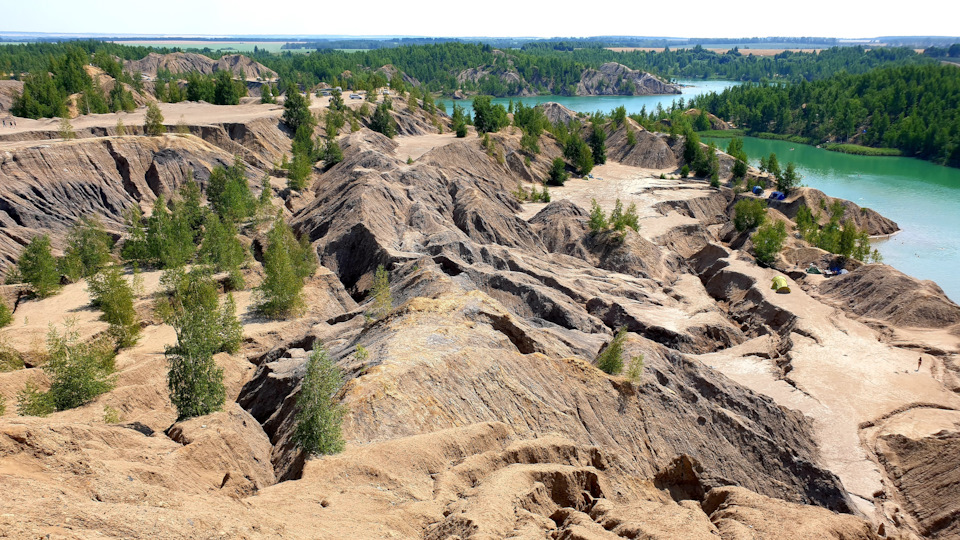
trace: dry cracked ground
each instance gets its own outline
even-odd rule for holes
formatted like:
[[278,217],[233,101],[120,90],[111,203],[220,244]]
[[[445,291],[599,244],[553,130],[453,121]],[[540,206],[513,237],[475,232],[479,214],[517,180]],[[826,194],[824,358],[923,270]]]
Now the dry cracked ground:
[[[250,289],[237,295],[246,339],[239,354],[218,354],[229,396],[224,411],[179,423],[167,396],[164,350],[175,334],[151,315],[160,273],[146,272],[137,307],[145,320],[141,342],[117,357],[116,388],[84,407],[39,418],[16,416],[16,395],[28,380],[47,382],[35,363],[49,325],[71,319],[85,338],[105,330],[82,281],[43,301],[19,298],[16,285],[2,291],[17,311],[1,339],[27,359],[28,368],[0,373],[0,390],[9,405],[0,422],[0,538],[543,538],[564,539],[955,538],[960,536],[960,404],[957,375],[960,310],[933,283],[914,280],[885,265],[853,265],[848,275],[827,279],[800,270],[828,255],[792,241],[774,268],[760,268],[750,255],[750,241],[729,224],[736,193],[695,180],[674,180],[681,143],[632,125],[638,144],[627,145],[625,128],[608,128],[609,163],[552,191],[552,203],[520,203],[511,192],[542,177],[560,149],[550,134],[541,137],[541,153],[526,161],[512,128],[495,135],[489,152],[474,134],[459,140],[398,98],[393,109],[400,133],[393,141],[364,128],[340,135],[345,161],[315,173],[310,190],[290,193],[282,178],[270,178],[276,205],[316,250],[321,266],[307,284],[304,316],[278,322],[257,317]],[[119,237],[125,208],[150,205],[186,181],[205,183],[211,169],[242,155],[253,191],[291,145],[277,106],[252,104],[224,107],[189,103],[162,106],[167,122],[187,124],[190,135],[115,135],[116,114],[74,119],[79,139],[57,140],[56,121],[26,121],[0,138],[0,256],[9,264],[34,234],[49,233],[58,247],[77,218],[94,213]],[[346,408],[344,453],[308,460],[290,441],[305,356],[320,341],[347,376],[338,398]],[[640,381],[604,374],[592,362],[620,326],[628,330],[626,354],[645,358]],[[592,198],[609,211],[618,199],[638,206],[640,231],[591,234],[586,223]],[[390,270],[394,310],[377,321],[365,317],[374,270],[382,263]],[[816,205],[825,195],[806,189],[767,210],[771,219],[791,220],[801,203]],[[876,235],[894,232],[897,224],[845,201],[847,216]],[[777,294],[768,287],[775,274],[788,275],[793,293]],[[263,234],[253,227],[245,232],[258,257]],[[245,271],[251,287],[262,277],[256,258]],[[119,411],[119,423],[104,423],[105,406]],[[135,133],[143,112],[123,116]]]

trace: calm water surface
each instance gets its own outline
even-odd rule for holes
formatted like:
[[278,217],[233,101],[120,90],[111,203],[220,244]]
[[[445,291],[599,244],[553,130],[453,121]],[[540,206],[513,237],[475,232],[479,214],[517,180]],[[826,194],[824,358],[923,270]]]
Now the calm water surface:
[[[681,97],[687,101],[691,98],[701,94],[713,92],[719,92],[738,83],[727,81],[690,81],[680,80],[679,83],[684,85],[681,95],[623,96],[559,96],[551,95],[522,98],[495,98],[492,103],[500,103],[507,107],[511,99],[515,102],[521,101],[528,106],[549,102],[556,102],[577,112],[590,113],[598,111],[608,112],[620,106],[624,106],[628,114],[638,113],[645,107],[648,112],[653,112],[659,103],[666,110],[673,102]],[[468,100],[453,101],[449,100],[443,100],[448,114],[452,114],[452,103],[457,103],[465,108],[467,113],[472,115],[472,101]]]

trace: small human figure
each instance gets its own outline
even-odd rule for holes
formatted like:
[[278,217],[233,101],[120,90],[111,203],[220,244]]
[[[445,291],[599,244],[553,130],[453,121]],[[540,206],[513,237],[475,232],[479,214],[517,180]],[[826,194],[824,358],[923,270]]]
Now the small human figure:
[[922,355],[918,360],[918,366],[916,371],[919,371],[921,367],[922,363]]

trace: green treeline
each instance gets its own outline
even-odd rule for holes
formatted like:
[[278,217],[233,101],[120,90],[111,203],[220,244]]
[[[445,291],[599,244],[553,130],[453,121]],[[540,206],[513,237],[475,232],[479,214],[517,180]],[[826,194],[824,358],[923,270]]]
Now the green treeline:
[[788,85],[750,84],[730,88],[719,94],[699,96],[691,103],[696,107],[705,109],[753,133],[762,132],[801,136],[818,141],[832,141],[872,147],[896,148],[905,155],[917,157],[941,164],[960,166],[960,70],[953,66],[925,65],[880,68],[861,75],[838,74],[825,80]]
[[[868,50],[858,47],[836,47],[817,53],[786,52],[770,57],[751,56],[736,49],[720,54],[698,47],[657,52],[644,51],[616,52],[599,47],[569,48],[560,43],[538,42],[525,45],[523,49],[497,50],[487,44],[448,42],[428,45],[417,45],[352,52],[325,50],[305,54],[275,53],[260,50],[250,56],[278,73],[283,81],[309,87],[321,82],[346,88],[364,88],[366,80],[380,67],[390,64],[418,80],[431,92],[451,93],[460,90],[501,97],[528,91],[566,95],[573,94],[584,70],[612,61],[668,78],[711,78],[760,82],[765,79],[795,81],[825,78],[840,72],[862,73],[879,66],[931,63],[936,62],[907,48],[879,48]],[[35,44],[0,47],[0,73],[38,73],[49,68],[50,58],[64,55],[72,48],[101,58],[116,56],[122,59],[141,58],[150,52],[167,52],[171,50],[128,46],[92,41],[77,41],[64,44]],[[480,69],[478,76],[458,81],[458,74],[472,68]],[[219,56],[216,52],[205,50],[200,52],[214,58]],[[509,72],[518,74],[522,79],[501,76]]]

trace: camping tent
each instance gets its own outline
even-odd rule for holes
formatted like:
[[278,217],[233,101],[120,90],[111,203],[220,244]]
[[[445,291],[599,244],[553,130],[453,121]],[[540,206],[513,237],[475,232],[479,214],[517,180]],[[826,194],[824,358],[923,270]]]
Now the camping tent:
[[790,293],[791,291],[788,285],[786,278],[778,275],[774,277],[772,281],[772,285],[771,289],[775,290],[779,293],[784,293],[782,294]]

